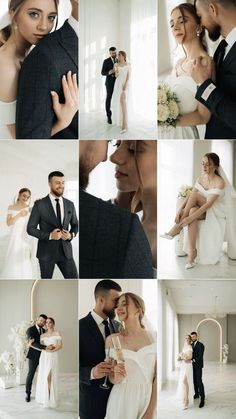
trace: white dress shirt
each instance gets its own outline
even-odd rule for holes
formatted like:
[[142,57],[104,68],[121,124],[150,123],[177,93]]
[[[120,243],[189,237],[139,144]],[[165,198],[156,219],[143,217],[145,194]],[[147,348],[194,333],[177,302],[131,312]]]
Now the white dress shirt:
[[69,25],[72,27],[75,32],[78,38],[79,36],[79,22],[72,16],[70,16],[68,20]]
[[224,60],[226,56],[234,44],[235,44],[236,40],[236,27],[234,27],[231,31],[226,37],[225,39],[228,45],[227,46],[225,50],[225,51]]
[[50,193],[49,196],[50,199],[56,216],[57,217],[56,205],[57,203],[55,199],[59,199],[59,202],[61,214],[61,224],[63,224],[64,216],[64,205],[62,197],[57,197]]

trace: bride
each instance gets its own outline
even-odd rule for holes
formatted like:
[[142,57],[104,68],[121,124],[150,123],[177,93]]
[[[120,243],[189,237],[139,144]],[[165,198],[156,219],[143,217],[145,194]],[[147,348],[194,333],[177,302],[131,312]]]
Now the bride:
[[31,209],[30,206],[31,191],[27,188],[23,188],[19,190],[17,199],[15,204],[9,206],[7,216],[7,225],[11,227],[10,240],[9,242],[5,259],[5,263],[1,277],[5,279],[33,279],[32,264],[32,252],[30,243],[30,239],[27,233],[26,229]]
[[179,380],[177,394],[178,392],[178,397],[183,403],[183,409],[188,409],[189,405],[193,404],[194,397],[193,376],[193,367],[192,365],[193,351],[191,343],[191,336],[186,334],[182,352],[179,356],[178,359],[181,363]]
[[153,266],[155,270],[157,266],[157,242],[156,238],[157,226],[157,142],[154,140],[119,140],[114,144],[117,148],[110,158],[111,162],[116,165],[115,172],[116,182],[117,188],[119,192],[117,198],[112,202],[120,206],[124,207],[133,212],[142,211],[142,218],[141,222],[149,242],[152,254]]
[[194,98],[198,87],[190,75],[195,58],[202,57],[204,63],[204,57],[208,57],[204,43],[204,30],[200,24],[200,19],[196,13],[195,7],[189,3],[182,3],[174,8],[171,13],[170,26],[174,37],[178,45],[182,46],[184,57],[178,60],[170,76],[165,80],[165,84],[173,91],[175,92],[180,102],[178,104],[180,111],[180,115],[177,120],[176,127],[158,127],[158,139],[199,139],[197,125],[206,124],[209,120],[211,115],[208,109]]
[[[15,118],[18,80],[21,63],[29,52],[31,47],[39,42],[46,35],[51,32],[57,19],[58,6],[59,0],[48,0],[47,2],[40,0],[10,0],[9,5],[9,16],[11,19],[11,24],[0,30],[0,134],[0,139],[16,139],[15,126]],[[52,128],[51,137],[69,125],[78,108],[77,99],[77,82],[75,73],[73,77],[70,71],[67,76],[62,79],[62,86],[65,99],[65,104],[59,104],[58,94],[53,91],[52,102],[52,106],[57,119]]]
[[59,332],[55,330],[55,323],[54,318],[48,317],[46,323],[47,328],[47,332],[40,336],[40,343],[47,346],[53,345],[54,349],[43,350],[40,357],[38,373],[36,387],[36,401],[41,404],[45,407],[56,407],[58,403],[58,352],[62,347],[62,338]]
[[154,419],[155,415],[156,405],[157,381],[156,376],[156,347],[154,339],[151,335],[145,328],[143,324],[143,318],[145,310],[144,302],[142,298],[132,293],[128,292],[120,296],[117,307],[117,314],[124,327],[120,333],[110,335],[106,340],[106,345],[107,351],[110,347],[110,353],[117,359],[117,353],[115,354],[113,343],[114,337],[118,336],[122,348],[123,362],[115,364],[114,371],[108,378],[114,384],[108,400],[106,415],[105,419],[122,419],[127,417],[127,412],[129,412],[129,419]]
[[118,63],[114,64],[115,74],[116,80],[112,97],[111,106],[113,110],[113,120],[116,125],[121,126],[121,130],[120,133],[124,133],[128,130],[127,113],[127,103],[126,98],[129,79],[130,73],[130,67],[126,60],[126,53],[123,51],[119,51],[118,56]]
[[198,178],[192,191],[187,196],[177,212],[175,219],[175,224],[168,232],[160,236],[171,240],[175,235],[179,234],[182,229],[187,226],[188,234],[188,262],[185,268],[188,269],[193,268],[197,262],[200,264],[216,264],[219,260],[221,255],[225,232],[226,222],[225,182],[219,172],[220,160],[217,154],[211,152],[204,155],[202,161],[203,174]]

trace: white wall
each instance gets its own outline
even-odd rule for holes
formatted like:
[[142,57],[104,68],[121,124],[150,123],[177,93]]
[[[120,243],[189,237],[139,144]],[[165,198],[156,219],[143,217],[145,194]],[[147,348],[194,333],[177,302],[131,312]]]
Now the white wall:
[[[78,285],[77,281],[57,281],[39,281],[35,293],[35,317],[43,313],[54,318],[56,322],[56,327],[61,332],[63,339],[63,348],[59,353],[59,371],[63,373],[77,373],[78,359],[77,355],[78,349]],[[12,351],[12,345],[8,338],[12,327],[24,320],[30,321],[30,313],[31,289],[34,281],[14,281],[0,280],[0,328],[1,332],[0,347],[0,354],[5,350]],[[0,374],[4,373],[2,364],[0,364]]]

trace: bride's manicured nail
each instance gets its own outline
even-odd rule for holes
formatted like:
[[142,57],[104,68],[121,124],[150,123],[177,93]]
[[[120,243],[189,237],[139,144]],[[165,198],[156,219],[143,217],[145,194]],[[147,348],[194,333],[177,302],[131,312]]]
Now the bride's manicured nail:
[[54,96],[55,96],[55,91],[51,91],[51,95]]
[[64,79],[65,81],[66,77],[64,74],[62,78],[63,79]]

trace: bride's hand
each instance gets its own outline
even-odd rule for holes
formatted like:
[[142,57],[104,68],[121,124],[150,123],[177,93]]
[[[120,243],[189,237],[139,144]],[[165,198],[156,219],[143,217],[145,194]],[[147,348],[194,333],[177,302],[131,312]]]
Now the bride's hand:
[[21,217],[24,217],[28,215],[29,211],[28,209],[22,209],[19,214]]
[[29,339],[28,344],[29,348],[35,340],[32,338],[33,339]]
[[175,218],[175,223],[178,224],[180,223],[181,215],[182,215],[182,211],[178,211]]
[[53,109],[56,115],[57,119],[57,126],[62,130],[69,126],[72,120],[78,109],[78,93],[77,76],[70,71],[69,71],[65,77],[65,74],[62,78],[62,86],[65,99],[65,103],[59,103],[59,97],[57,93],[53,91],[51,92],[53,105]]
[[116,365],[115,364],[114,371],[114,380],[115,384],[117,384],[123,381],[123,380],[126,376],[125,364],[124,363],[120,363]]

